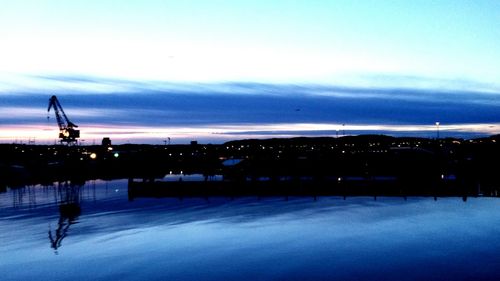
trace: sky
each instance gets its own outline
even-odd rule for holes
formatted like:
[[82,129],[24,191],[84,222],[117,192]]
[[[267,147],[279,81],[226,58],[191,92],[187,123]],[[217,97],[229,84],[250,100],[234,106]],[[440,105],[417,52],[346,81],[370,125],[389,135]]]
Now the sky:
[[177,144],[197,139],[202,142],[218,142],[238,138],[304,136],[373,133],[400,135],[434,136],[437,130],[435,122],[439,121],[442,135],[467,137],[500,133],[500,1],[438,1],[369,1],[236,1],[110,1],[0,0],[0,142],[24,141],[53,142],[58,136],[53,112],[47,120],[47,100],[55,93],[72,122],[80,126],[83,141],[90,143],[107,136],[118,142],[138,142],[159,143],[168,138]]

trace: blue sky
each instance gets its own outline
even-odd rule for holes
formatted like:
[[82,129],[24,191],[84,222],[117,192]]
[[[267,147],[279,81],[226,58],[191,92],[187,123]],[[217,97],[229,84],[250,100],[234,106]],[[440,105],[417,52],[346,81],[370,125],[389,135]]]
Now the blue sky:
[[[46,103],[52,94],[58,95],[72,121],[81,125],[82,137],[94,139],[109,135],[122,140],[156,142],[173,135],[180,141],[199,139],[216,142],[231,138],[297,135],[329,135],[339,127],[352,126],[352,132],[375,125],[387,132],[407,132],[415,129],[429,135],[435,119],[450,126],[450,132],[489,134],[496,133],[500,123],[500,63],[500,1],[180,1],[0,1],[0,88],[2,116],[0,120],[0,142],[37,136],[48,140],[53,132],[46,128]],[[223,137],[214,133],[235,130],[239,132]]]

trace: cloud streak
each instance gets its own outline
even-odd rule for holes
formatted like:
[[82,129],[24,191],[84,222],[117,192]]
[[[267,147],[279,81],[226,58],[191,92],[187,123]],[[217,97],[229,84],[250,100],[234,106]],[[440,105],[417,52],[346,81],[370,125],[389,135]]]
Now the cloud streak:
[[[425,87],[407,88],[390,87],[382,88],[369,88],[361,86],[270,84],[258,83],[196,83],[192,84],[139,81],[125,81],[87,77],[40,77],[36,79],[62,81],[90,87],[83,91],[72,91],[72,87],[57,89],[50,93],[42,91],[18,91],[14,94],[3,93],[0,102],[0,109],[4,117],[0,119],[0,129],[4,130],[3,140],[29,135],[39,135],[32,131],[28,133],[20,131],[27,130],[24,126],[32,126],[40,128],[56,128],[53,115],[47,123],[47,102],[52,93],[57,94],[70,120],[81,127],[82,135],[88,134],[95,138],[114,134],[120,138],[151,140],[174,135],[185,140],[190,138],[225,139],[229,136],[240,137],[295,135],[334,135],[340,124],[346,124],[344,129],[353,132],[386,132],[394,134],[426,133],[432,131],[435,122],[440,120],[443,130],[463,135],[468,132],[474,134],[493,134],[500,133],[496,124],[500,123],[500,93],[491,88],[487,91],[471,90],[456,90],[439,88],[431,89]],[[117,90],[103,94],[89,86],[102,84]],[[16,135],[13,125],[18,127]],[[107,128],[102,130],[94,128]]]
[[[355,125],[308,123],[288,123],[284,124],[253,124],[167,127],[91,125],[83,123],[81,131],[81,140],[86,144],[97,143],[104,137],[109,137],[116,143],[136,142],[161,143],[167,138],[171,138],[174,143],[186,143],[192,140],[198,140],[207,143],[216,143],[236,139],[282,137],[313,136],[342,136],[346,134],[386,134],[399,136],[403,135],[432,137],[436,136],[436,127],[432,125],[427,125],[359,124]],[[10,142],[14,140],[23,141],[35,139],[40,143],[52,143],[57,141],[58,130],[53,127],[25,125],[21,126],[0,126],[0,142]],[[440,126],[440,132],[443,137],[450,136],[463,137],[496,134],[500,132],[500,123],[492,124],[464,124],[444,125]]]

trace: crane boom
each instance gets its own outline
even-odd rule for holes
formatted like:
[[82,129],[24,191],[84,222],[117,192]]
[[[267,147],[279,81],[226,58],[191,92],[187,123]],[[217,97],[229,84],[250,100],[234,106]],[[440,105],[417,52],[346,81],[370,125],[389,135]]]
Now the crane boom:
[[78,126],[70,121],[65,113],[56,96],[54,94],[49,100],[48,108],[47,111],[49,112],[53,108],[55,113],[60,132],[59,133],[59,137],[61,141],[69,144],[73,143],[77,141],[76,139],[80,137],[80,131],[73,128],[77,128]]

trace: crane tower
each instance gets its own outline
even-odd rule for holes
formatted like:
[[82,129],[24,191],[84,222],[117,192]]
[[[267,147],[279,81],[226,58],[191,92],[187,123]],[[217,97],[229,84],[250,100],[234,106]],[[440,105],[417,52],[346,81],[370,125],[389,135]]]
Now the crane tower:
[[61,143],[74,144],[80,136],[80,131],[75,129],[75,128],[79,127],[71,122],[66,115],[56,96],[54,95],[49,99],[48,112],[50,112],[50,109],[53,108],[55,112],[55,114],[59,128],[60,132],[59,131],[59,136]]

